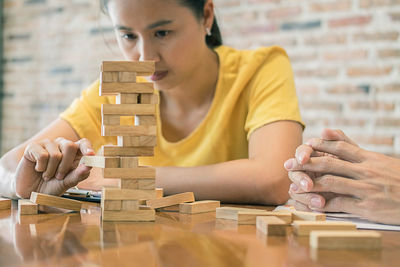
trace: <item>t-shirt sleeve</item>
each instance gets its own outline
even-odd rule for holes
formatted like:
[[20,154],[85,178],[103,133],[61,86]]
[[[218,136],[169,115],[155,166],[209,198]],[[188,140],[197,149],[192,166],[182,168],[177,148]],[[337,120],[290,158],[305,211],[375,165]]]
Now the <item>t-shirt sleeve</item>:
[[253,131],[265,125],[276,121],[287,120],[298,122],[304,127],[305,125],[301,118],[295,87],[293,74],[289,59],[285,51],[278,47],[273,47],[267,54],[264,61],[254,75],[249,84],[248,105],[248,112],[245,124],[245,130],[247,133],[247,139],[249,139]]
[[82,91],[80,98],[75,99],[69,107],[65,111],[60,114],[60,117],[69,123],[79,136],[81,138],[86,138],[91,141],[95,151],[99,150],[103,145],[116,143],[116,137],[105,137],[101,136],[101,105],[115,102],[112,97],[99,96],[99,81],[96,81],[86,89]]

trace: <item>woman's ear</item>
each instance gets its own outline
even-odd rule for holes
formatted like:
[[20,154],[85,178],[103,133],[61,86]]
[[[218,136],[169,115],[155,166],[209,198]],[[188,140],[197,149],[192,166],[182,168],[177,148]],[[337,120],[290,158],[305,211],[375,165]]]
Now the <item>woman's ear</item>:
[[213,0],[206,0],[206,2],[204,6],[204,13],[203,11],[204,17],[204,26],[206,30],[207,28],[210,30],[211,30],[213,24],[214,18],[214,7]]

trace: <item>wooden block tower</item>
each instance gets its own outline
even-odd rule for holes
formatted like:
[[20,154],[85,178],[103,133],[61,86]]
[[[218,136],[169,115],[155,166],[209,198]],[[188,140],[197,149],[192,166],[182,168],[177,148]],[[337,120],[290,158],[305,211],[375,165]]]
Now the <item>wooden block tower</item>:
[[[117,136],[118,140],[117,146],[103,146],[100,157],[86,157],[85,162],[92,161],[90,165],[103,168],[103,178],[120,179],[119,188],[104,187],[102,191],[102,201],[101,205],[103,221],[155,221],[155,209],[140,209],[138,200],[156,199],[155,180],[155,169],[147,166],[138,166],[138,156],[153,156],[156,143],[156,106],[158,99],[152,83],[136,83],[136,76],[150,76],[155,70],[155,62],[104,61],[102,65],[102,69],[100,81],[100,96],[116,95],[116,104],[102,104],[102,136]],[[121,117],[130,117],[131,125],[121,123]]]

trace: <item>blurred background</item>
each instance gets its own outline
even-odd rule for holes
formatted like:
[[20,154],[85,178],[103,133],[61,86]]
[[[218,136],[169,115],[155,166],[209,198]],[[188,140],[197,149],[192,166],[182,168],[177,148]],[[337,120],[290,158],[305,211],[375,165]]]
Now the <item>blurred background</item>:
[[[324,127],[341,128],[364,148],[392,155],[400,156],[400,0],[214,0],[217,15],[223,35],[225,44],[240,49],[250,49],[262,46],[279,45],[287,50],[293,66],[302,115],[307,125],[303,139],[318,136]],[[98,77],[101,61],[122,59],[117,47],[111,24],[108,18],[100,12],[98,0],[1,0],[2,29],[2,49],[3,63],[1,69],[3,80],[1,87],[1,154],[27,139],[40,130],[57,117],[81,92],[86,87]]]

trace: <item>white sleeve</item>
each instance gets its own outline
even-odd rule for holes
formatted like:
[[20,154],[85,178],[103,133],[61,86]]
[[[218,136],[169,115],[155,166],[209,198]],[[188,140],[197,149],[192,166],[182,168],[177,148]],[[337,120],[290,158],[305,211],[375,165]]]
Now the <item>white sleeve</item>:
[[16,195],[16,191],[15,174],[6,170],[5,168],[0,166],[0,196],[1,196],[13,199],[18,199],[18,196]]

